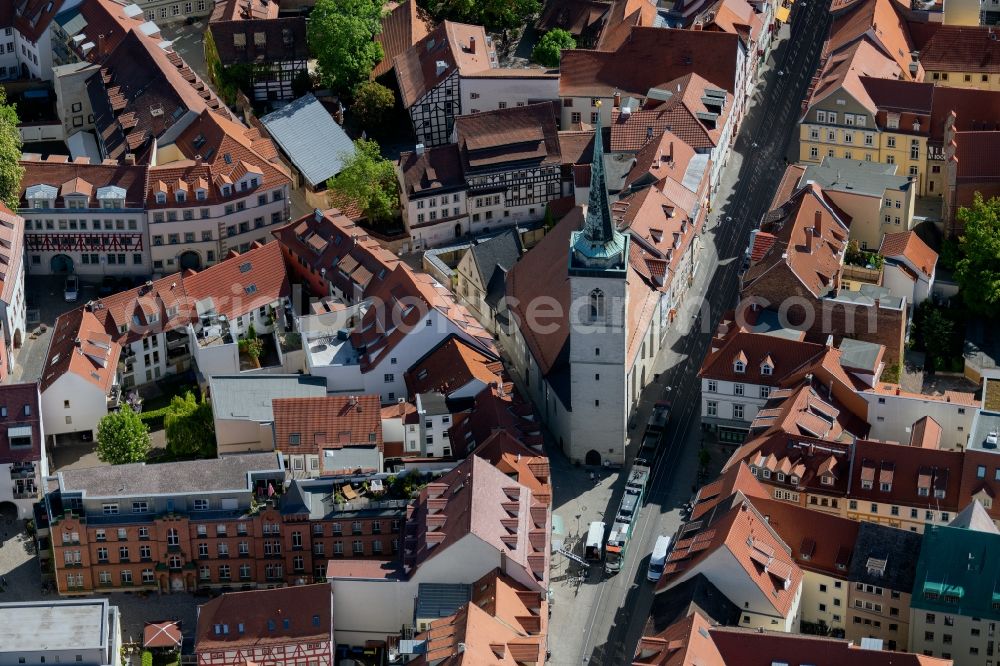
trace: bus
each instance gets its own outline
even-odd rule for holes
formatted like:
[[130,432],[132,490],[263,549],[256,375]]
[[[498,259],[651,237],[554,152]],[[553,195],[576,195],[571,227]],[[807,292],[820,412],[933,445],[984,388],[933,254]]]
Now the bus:
[[650,477],[650,468],[640,465],[633,465],[629,472],[623,496],[613,524],[605,546],[605,571],[611,575],[621,570],[629,542],[643,504]]

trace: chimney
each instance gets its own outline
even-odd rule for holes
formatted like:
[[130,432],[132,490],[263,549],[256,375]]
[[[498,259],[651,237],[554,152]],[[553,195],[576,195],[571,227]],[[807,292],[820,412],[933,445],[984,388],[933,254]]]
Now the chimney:
[[136,164],[135,155],[132,153],[127,153],[124,157],[124,162],[126,165],[133,166]]
[[813,233],[814,229],[808,226],[805,230],[805,250],[807,254],[812,254],[813,250]]
[[98,35],[98,39],[97,50],[100,55],[106,55],[105,50],[105,36],[103,33]]
[[674,143],[672,139],[669,143],[668,161],[672,163],[674,158]]
[[815,231],[815,235],[820,238],[822,237],[822,212],[818,210],[815,212],[814,223]]
[[616,91],[613,96],[613,108],[620,108],[621,104],[621,92]]
[[425,151],[425,145],[422,143],[417,143],[415,146],[415,154],[418,155],[423,155]]
[[470,38],[469,51],[470,53],[475,54],[476,52],[476,40],[475,36],[471,36]]

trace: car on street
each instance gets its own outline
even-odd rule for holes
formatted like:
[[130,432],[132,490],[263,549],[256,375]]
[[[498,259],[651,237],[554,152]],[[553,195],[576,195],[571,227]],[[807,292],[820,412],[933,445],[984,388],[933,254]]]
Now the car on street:
[[76,302],[79,296],[79,280],[77,276],[73,275],[68,275],[65,280],[64,293],[64,298],[66,302]]
[[668,535],[660,535],[657,539],[649,561],[647,572],[647,580],[654,582],[658,582],[664,570],[671,539]]

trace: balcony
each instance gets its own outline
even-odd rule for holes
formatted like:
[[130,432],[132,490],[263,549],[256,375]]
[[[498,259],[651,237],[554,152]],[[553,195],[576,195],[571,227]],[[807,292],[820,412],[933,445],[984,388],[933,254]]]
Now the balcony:
[[122,391],[120,383],[116,382],[111,388],[107,397],[107,408],[109,411],[118,409],[121,403]]

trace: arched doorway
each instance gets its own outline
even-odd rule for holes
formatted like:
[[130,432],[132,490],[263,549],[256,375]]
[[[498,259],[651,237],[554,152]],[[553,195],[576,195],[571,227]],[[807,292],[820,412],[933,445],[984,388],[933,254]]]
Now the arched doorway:
[[21,346],[23,341],[22,338],[22,332],[19,328],[14,331],[13,344],[15,349],[19,349]]
[[68,274],[73,272],[74,264],[72,258],[65,254],[57,254],[52,257],[50,261],[50,266],[52,273],[59,274]]
[[592,449],[586,453],[585,460],[585,464],[588,466],[601,466],[601,457],[600,453]]
[[455,237],[457,238],[461,238],[463,234],[462,230],[462,226],[461,223],[456,223],[455,226]]
[[179,255],[179,263],[181,270],[191,269],[194,270],[201,270],[201,257],[197,252],[188,250]]

